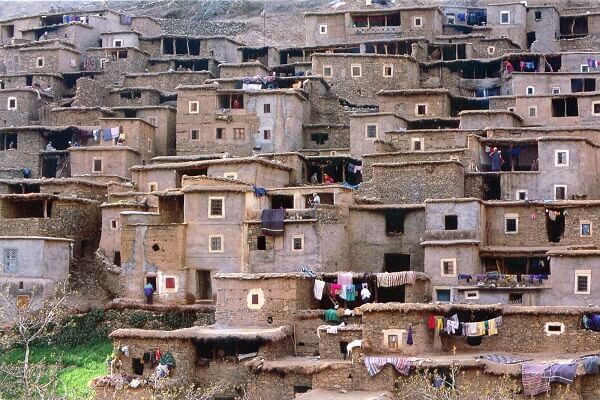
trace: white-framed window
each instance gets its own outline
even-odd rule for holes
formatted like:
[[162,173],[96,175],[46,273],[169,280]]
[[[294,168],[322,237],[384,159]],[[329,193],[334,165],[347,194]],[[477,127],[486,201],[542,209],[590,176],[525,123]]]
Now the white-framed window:
[[100,60],[100,68],[103,69],[105,68],[105,64],[110,60],[103,58],[101,59]]
[[527,86],[526,89],[526,95],[534,95],[535,93],[535,87],[533,86]]
[[225,218],[224,201],[224,197],[215,197],[211,196],[208,200],[208,218]]
[[394,73],[394,69],[393,65],[384,65],[383,68],[383,74],[382,72],[383,77],[393,77]]
[[212,253],[220,253],[224,252],[224,236],[222,235],[209,235],[209,252]]
[[148,123],[154,126],[158,126],[157,121],[157,117],[148,117]]
[[36,60],[36,67],[40,67],[38,68],[44,67],[45,61],[44,57],[37,57]]
[[470,290],[472,291],[466,291],[464,292],[464,296],[465,300],[472,300],[479,299],[479,291],[475,290]]
[[92,172],[103,172],[103,162],[102,158],[93,158],[92,163]]
[[520,189],[516,191],[516,200],[527,200],[527,190],[523,189]]
[[123,47],[123,40],[121,39],[114,39],[113,43],[113,47]]
[[8,97],[7,102],[7,109],[10,110],[16,110],[17,108],[17,98],[15,97]]
[[560,94],[560,87],[552,87],[551,92],[554,95]]
[[291,250],[294,252],[299,252],[304,250],[304,235],[294,235],[292,236],[291,245]]
[[404,338],[406,334],[406,330],[402,329],[382,329],[383,339],[383,347],[388,349],[392,351],[396,351],[402,349],[405,342],[406,342]]
[[413,17],[413,27],[422,27],[423,23],[423,18],[420,16],[415,16],[417,17]]
[[199,112],[199,101],[189,101],[189,114],[198,114]]
[[500,24],[510,24],[510,11],[500,11]]
[[574,294],[590,294],[591,290],[590,291],[591,283],[591,270],[575,270]]
[[320,24],[319,27],[319,33],[322,35],[327,35],[328,31],[328,26],[325,24]]
[[151,138],[148,138],[148,143],[147,141],[148,148],[147,146],[147,150],[150,154],[153,150],[153,142]]
[[455,15],[447,15],[447,23],[453,25],[451,24],[455,24],[456,19]]
[[162,291],[169,293],[169,292],[173,293],[178,291],[178,280],[176,276],[163,276],[162,279]]
[[542,20],[542,12],[540,11],[535,11],[534,13],[534,17],[536,22]]
[[537,118],[537,106],[530,106],[528,109],[528,114],[530,118]]
[[557,335],[563,334],[565,330],[565,326],[564,323],[560,322],[546,322],[545,324],[544,331],[546,335],[546,336]]
[[554,185],[554,200],[565,200],[567,197],[567,185]]
[[411,151],[423,151],[424,149],[424,138],[411,138],[410,144],[411,148]]
[[505,214],[504,217],[504,228],[505,234],[514,234],[518,233],[518,214]]
[[200,138],[200,131],[197,129],[191,129],[190,132],[190,140],[199,140]]
[[454,258],[450,259],[441,259],[440,262],[440,272],[441,276],[448,277],[453,277],[457,275],[456,264],[456,260],[457,259]]
[[579,228],[580,233],[580,237],[591,237],[592,235],[592,222],[588,220],[580,220],[580,230]]
[[154,192],[158,190],[158,183],[156,182],[149,182],[148,185],[148,191],[150,192]]
[[427,115],[428,113],[428,104],[424,103],[420,104],[416,104],[415,107],[415,115],[420,116]]
[[435,294],[435,298],[437,302],[451,303],[452,301],[453,296],[453,292],[452,288],[446,287],[436,287],[434,290]]
[[5,248],[3,256],[4,260],[4,264],[3,273],[13,273],[17,272],[18,264],[18,250],[16,249]]
[[378,136],[378,124],[375,124],[371,123],[369,124],[365,124],[365,138],[368,139],[376,139]]
[[585,73],[589,72],[590,71],[589,66],[588,64],[581,64],[580,67],[580,72]]
[[331,78],[333,75],[333,67],[330,65],[324,65],[322,68],[322,73],[323,77],[327,78]]
[[351,76],[354,77],[362,77],[362,66],[359,64],[352,64],[351,67]]
[[116,230],[118,226],[118,223],[116,219],[110,219],[109,222],[109,226],[111,230]]
[[236,180],[238,179],[238,175],[237,172],[227,172],[225,173],[224,174],[224,178],[228,179],[232,179]]
[[555,166],[558,167],[564,167],[569,165],[569,151],[567,150],[555,150]]
[[487,54],[490,55],[494,55],[495,53],[495,46],[488,46],[487,49]]
[[595,116],[600,116],[600,101],[593,101],[592,104],[591,114]]

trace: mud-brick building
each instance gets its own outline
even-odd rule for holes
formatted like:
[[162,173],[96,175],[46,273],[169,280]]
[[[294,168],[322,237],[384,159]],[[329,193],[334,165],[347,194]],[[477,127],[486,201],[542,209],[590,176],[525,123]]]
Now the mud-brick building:
[[81,66],[81,52],[72,47],[62,45],[54,47],[27,47],[19,50],[19,62],[20,72],[25,73],[66,73],[79,71]]
[[13,126],[25,126],[32,125],[44,118],[48,111],[47,104],[53,100],[53,96],[42,90],[25,87],[22,88],[0,89],[0,126],[4,127]]
[[266,89],[254,90],[232,89],[221,89],[215,84],[195,86],[183,86],[178,87],[177,108],[177,155],[186,155],[200,153],[226,152],[236,156],[252,155],[253,151],[270,153],[275,152],[297,151],[303,147],[302,124],[308,101],[306,93],[301,89]]

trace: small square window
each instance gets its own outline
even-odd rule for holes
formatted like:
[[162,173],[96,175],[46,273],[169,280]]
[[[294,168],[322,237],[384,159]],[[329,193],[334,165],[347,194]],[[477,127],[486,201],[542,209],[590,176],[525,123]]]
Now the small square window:
[[477,290],[473,291],[465,291],[464,293],[464,297],[466,300],[470,300],[479,299],[479,291],[475,291]]
[[319,33],[322,35],[326,35],[328,31],[328,26],[325,24],[321,24],[319,27]]
[[6,273],[13,273],[17,272],[17,260],[18,250],[16,249],[4,249],[4,266],[3,271]]
[[535,93],[535,88],[532,86],[527,86],[526,91],[526,95],[534,95]]
[[123,42],[124,41],[117,39],[114,40],[114,46],[112,47],[123,47]]
[[225,128],[216,128],[215,134],[215,138],[219,140],[224,139],[225,133]]
[[508,294],[508,300],[509,304],[522,304],[523,302],[523,293],[513,292]]
[[271,113],[271,104],[264,104],[263,107],[263,114],[264,112],[266,114]]
[[148,191],[152,193],[158,190],[158,183],[156,182],[151,182],[149,183],[148,184]]
[[444,218],[445,226],[445,230],[457,230],[458,228],[458,216],[456,215],[446,215]]
[[494,55],[495,53],[495,46],[489,46],[488,45],[487,50],[488,55]]
[[440,260],[441,272],[441,276],[456,276],[457,271],[456,270],[456,259],[442,259]]
[[422,27],[422,21],[423,23],[422,17],[414,17],[413,20],[413,27]]
[[518,215],[514,214],[507,214],[504,216],[505,226],[505,233],[508,234],[513,234],[518,232]]
[[223,236],[221,235],[210,235],[209,238],[209,252],[223,252]]
[[271,140],[271,130],[263,130],[263,139],[266,140]]
[[199,102],[197,101],[189,101],[189,114],[198,114],[199,112]]
[[44,65],[44,57],[37,57],[36,62],[37,67],[43,67]]
[[116,230],[117,228],[117,221],[115,219],[111,219],[110,222],[110,229],[112,230]]
[[199,140],[200,138],[200,131],[197,129],[194,129],[190,130],[190,139],[193,140]]
[[223,218],[224,216],[224,197],[209,197],[209,210],[208,217],[211,218]]
[[366,139],[373,139],[377,138],[378,132],[378,125],[376,124],[366,124],[365,127],[365,135]]
[[260,304],[259,303],[259,295],[257,294],[252,294],[251,297],[251,304],[256,305]]
[[387,336],[388,340],[388,348],[396,349],[399,348],[399,344],[398,335],[393,335],[391,334]]
[[266,250],[266,236],[259,236],[258,235],[256,244],[257,246],[257,250]]
[[226,172],[228,173],[224,173],[224,178],[228,179],[232,179],[236,180],[238,179],[238,175],[237,172]]
[[554,200],[565,200],[567,196],[567,186],[565,185],[554,185]]
[[93,167],[92,171],[95,172],[102,172],[103,168],[103,166],[102,159],[93,159]]
[[534,12],[535,20],[536,21],[541,21],[542,19],[542,12],[540,11],[536,11]]
[[538,117],[537,116],[537,108],[536,106],[532,106],[528,108],[529,113],[529,117],[534,118]]
[[440,302],[450,302],[451,300],[451,290],[449,289],[436,289],[436,300]]
[[165,277],[165,288],[168,289],[175,289],[176,287],[176,278],[174,277]]
[[581,64],[580,67],[580,72],[585,73],[589,72],[590,68],[589,70],[589,65],[585,64]]
[[510,12],[508,11],[501,11],[500,14],[500,24],[510,24]]
[[17,108],[17,98],[15,97],[8,97],[7,104],[7,109],[10,110],[16,110]]
[[580,221],[580,236],[583,237],[591,237],[592,235],[592,225],[591,221]]
[[333,69],[331,65],[326,65],[322,67],[323,72],[322,73],[324,78],[331,78],[333,75]]
[[351,76],[354,77],[361,77],[362,75],[362,66],[360,65],[351,65]]
[[393,69],[394,71],[393,65],[384,65],[383,68],[383,76],[386,77],[393,77]]
[[423,151],[424,149],[424,138],[411,138],[411,150],[414,151]]
[[591,270],[575,270],[575,287],[574,294],[590,294]]
[[453,15],[448,15],[447,18],[447,23],[451,25],[455,24],[455,16]]
[[302,235],[297,235],[292,237],[292,251],[303,251],[304,249],[304,236]]
[[417,116],[427,115],[427,108],[428,108],[427,104],[417,104],[415,107],[415,112]]
[[516,200],[527,200],[527,190],[517,190],[516,195]]
[[560,93],[560,87],[552,87],[552,91],[551,91],[553,95],[561,94]]
[[600,115],[600,102],[592,102],[592,115],[596,116]]
[[245,137],[245,128],[234,128],[233,130],[233,134],[234,132],[233,138],[239,140],[243,140]]
[[555,150],[555,166],[559,167],[562,166],[568,166],[569,164],[569,151],[567,150]]

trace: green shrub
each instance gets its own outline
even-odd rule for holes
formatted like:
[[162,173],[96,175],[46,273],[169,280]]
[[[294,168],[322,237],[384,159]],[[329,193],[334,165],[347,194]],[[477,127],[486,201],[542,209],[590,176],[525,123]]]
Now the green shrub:
[[189,313],[186,313],[169,311],[162,314],[160,318],[162,323],[166,329],[171,330],[184,328],[191,327],[195,319],[193,315]]
[[145,325],[148,320],[148,316],[145,312],[141,311],[133,311],[130,316],[129,319],[129,324],[135,328],[141,328]]

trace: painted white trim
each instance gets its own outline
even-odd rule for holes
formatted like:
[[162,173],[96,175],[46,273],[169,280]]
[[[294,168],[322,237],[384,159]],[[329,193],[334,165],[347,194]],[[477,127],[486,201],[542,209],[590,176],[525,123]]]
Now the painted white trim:
[[[559,335],[565,332],[565,327],[564,323],[560,322],[546,322],[544,327],[544,331],[546,335],[546,336]],[[558,326],[560,327],[560,331],[552,331],[548,328],[551,326]]]
[[[223,196],[209,196],[208,201],[208,208],[207,212],[208,218],[224,218],[225,216],[225,197]],[[211,206],[212,200],[221,200],[221,211],[222,213],[220,215],[212,214],[212,211]]]
[[[103,171],[104,164],[103,162],[103,158],[101,157],[93,157],[92,162],[92,173],[102,173]],[[102,167],[98,170],[95,169],[95,161],[98,161],[96,160],[100,161],[100,167]]]
[[[591,292],[591,283],[592,275],[591,270],[575,270],[574,273],[574,294],[590,294]],[[587,277],[587,290],[585,291],[578,291],[578,278],[580,277]]]
[[[296,235],[292,235],[291,242],[291,251],[294,252],[303,252],[304,250],[305,245],[304,238],[304,234],[300,234]],[[299,249],[295,249],[294,247],[294,243],[295,239],[300,239],[301,241],[301,248]]]
[[319,27],[319,34],[323,35],[327,35],[328,33],[328,25],[326,24],[320,24]]
[[[391,64],[384,64],[383,67],[382,72],[382,76],[386,78],[390,78],[394,76],[394,66]],[[389,68],[390,70],[390,74],[386,74],[386,68]]]
[[[199,101],[189,101],[188,104],[188,110],[189,114],[199,114]],[[192,109],[195,108],[195,111]],[[193,107],[194,106],[196,107]]]
[[[555,163],[555,167],[568,167],[570,158],[569,155],[569,150],[563,149],[558,149],[556,150],[555,151],[555,155],[554,159]],[[559,153],[565,153],[564,161],[566,161],[563,163],[559,163]]]
[[[525,189],[517,189],[516,192],[516,200],[527,200],[528,198],[528,191]],[[520,194],[523,193],[525,194],[525,198],[523,199],[520,198]]]
[[[249,291],[247,295],[247,308],[251,310],[259,310],[264,306],[265,302],[265,297],[262,289],[260,288],[256,288],[249,290]],[[256,304],[252,304],[252,299],[253,295],[257,295],[258,299],[257,297],[258,303]]]
[[[350,67],[351,77],[355,78],[362,77],[362,65],[360,64],[351,64]],[[358,74],[355,74],[354,71],[355,68],[358,68]]]
[[[224,235],[209,235],[208,238],[208,247],[209,253],[223,253],[224,251]],[[220,245],[221,243],[221,249],[219,250],[213,250],[212,247],[212,239],[214,238],[220,238],[221,240]]]
[[[505,214],[504,217],[504,233],[507,234],[517,234],[519,230],[519,218],[518,214]],[[511,219],[515,219],[515,231],[507,231],[507,221]]]
[[594,116],[600,116],[600,112],[595,112],[595,107],[596,105],[600,105],[600,101],[593,101],[592,103],[591,114]]
[[[591,220],[580,220],[579,223],[579,231],[580,237],[592,237],[593,233],[593,224]],[[583,225],[589,225],[589,235],[583,235]]]
[[[418,116],[424,116],[428,115],[428,103],[417,103],[419,104],[415,104],[415,115]],[[424,106],[425,108],[425,113],[421,114],[419,112],[419,108],[420,106]]]
[[[511,23],[510,20],[510,11],[500,11],[500,21],[499,21],[501,25],[508,25]],[[503,16],[507,15],[507,21],[505,22],[503,22]]]
[[[445,259],[440,259],[440,276],[445,277],[453,277],[457,276],[457,259],[455,258],[443,258]],[[451,262],[453,266],[452,271],[453,269],[453,273],[449,274],[444,273],[444,263],[446,263],[447,262]]]
[[[18,104],[17,97],[11,96],[7,98],[7,109],[10,110],[17,110],[18,106]],[[14,100],[14,107],[11,107],[10,102],[11,104],[11,100]]]
[[[378,123],[366,123],[365,126],[365,139],[368,140],[375,140],[377,139],[379,135],[378,136],[379,131],[378,127]],[[369,127],[373,127],[374,125],[375,129],[375,136],[373,137],[369,137],[368,135],[368,131]]]
[[[413,19],[413,27],[415,28],[419,28],[423,27],[423,17],[421,16],[414,16]],[[417,25],[417,21],[419,22]]]
[[[322,76],[325,78],[332,78],[333,76],[333,66],[331,65],[323,65],[322,68]],[[330,74],[326,74],[326,70],[329,69]]]
[[[565,200],[568,198],[568,194],[567,185],[561,184],[556,184],[554,185],[553,186],[553,192],[554,200]],[[564,188],[564,198],[562,199],[558,199],[556,195],[556,189],[558,188],[560,187]]]
[[[469,291],[464,291],[464,299],[467,300],[478,300],[479,298],[479,291],[477,290],[467,290]],[[468,296],[471,295],[473,296]]]

